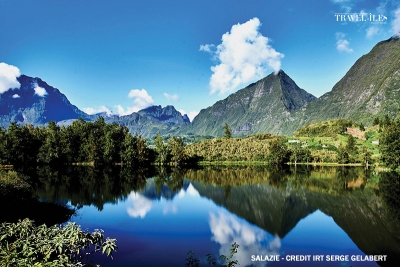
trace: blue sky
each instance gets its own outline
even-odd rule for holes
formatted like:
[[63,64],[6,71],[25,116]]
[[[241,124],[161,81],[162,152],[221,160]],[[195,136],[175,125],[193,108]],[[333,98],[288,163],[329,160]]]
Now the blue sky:
[[[11,76],[21,74],[40,78],[63,92],[74,105],[88,112],[107,110],[122,114],[127,114],[150,105],[173,105],[191,116],[249,84],[281,68],[302,88],[318,97],[329,91],[344,75],[360,56],[369,52],[376,43],[389,38],[400,31],[400,0],[378,0],[374,1],[358,0],[200,0],[84,0],[0,0],[0,63],[0,94],[9,85],[16,86]],[[349,13],[355,21],[357,15],[358,21],[348,22]]]

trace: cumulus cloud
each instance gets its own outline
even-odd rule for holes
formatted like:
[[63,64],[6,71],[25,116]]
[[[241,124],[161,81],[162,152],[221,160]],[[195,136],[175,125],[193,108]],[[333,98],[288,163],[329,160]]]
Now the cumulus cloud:
[[191,111],[187,113],[187,112],[181,109],[179,110],[178,110],[182,115],[182,116],[186,114],[192,123],[193,119],[200,113],[197,111]]
[[180,99],[178,95],[176,94],[171,95],[167,93],[164,93],[164,97],[169,101],[178,101]]
[[217,46],[213,52],[213,45],[208,44],[200,46],[200,50],[212,53],[218,64],[211,67],[213,73],[210,79],[210,93],[212,94],[219,91],[221,94],[233,91],[239,87],[259,79],[265,76],[269,68],[277,72],[281,69],[281,60],[284,56],[269,45],[269,39],[261,34],[259,31],[261,24],[258,18],[254,18],[242,24],[233,25],[230,32],[223,34],[222,39],[222,43]]
[[369,40],[370,39],[374,36],[379,33],[379,27],[375,26],[373,26],[369,27],[366,31],[366,36]]
[[115,106],[119,115],[128,115],[150,106],[154,104],[154,102],[153,98],[149,95],[145,89],[140,89],[142,90],[136,89],[132,89],[128,94],[128,98],[134,98],[133,104],[134,105],[125,109],[120,105]]
[[392,28],[394,36],[400,37],[400,7],[394,11],[394,18],[392,22]]
[[1,94],[10,89],[20,88],[20,84],[17,79],[21,74],[19,69],[17,67],[1,62],[0,65],[0,94]]
[[48,94],[46,90],[44,89],[46,88],[41,87],[36,83],[35,82],[34,87],[35,94],[39,96],[39,97],[43,97]]
[[219,251],[220,255],[229,255],[232,243],[236,242],[241,247],[235,255],[235,259],[239,261],[241,265],[245,266],[257,264],[255,266],[267,266],[267,262],[251,262],[251,255],[280,255],[281,241],[279,237],[271,235],[261,229],[246,222],[230,214],[223,212],[219,212],[218,214],[210,213],[209,218],[209,223],[212,234],[213,234],[212,239],[221,245],[221,247]]
[[127,208],[127,212],[130,217],[136,218],[141,217],[139,218],[144,218],[149,211],[151,210],[152,206],[152,201],[145,197],[139,194],[135,193],[130,193],[129,197],[128,195],[128,200],[132,206]]
[[336,35],[337,42],[336,43],[336,49],[340,52],[345,52],[349,53],[353,52],[353,48],[352,50],[349,46],[350,43],[345,39],[345,34],[341,32],[337,32]]
[[17,94],[15,94],[11,97],[14,98],[19,98],[21,97]]
[[88,107],[84,108],[81,109],[84,111],[84,112],[90,115],[99,113],[104,112],[106,112],[108,115],[113,114],[113,113],[110,108],[109,108],[105,106],[101,106],[97,108]]

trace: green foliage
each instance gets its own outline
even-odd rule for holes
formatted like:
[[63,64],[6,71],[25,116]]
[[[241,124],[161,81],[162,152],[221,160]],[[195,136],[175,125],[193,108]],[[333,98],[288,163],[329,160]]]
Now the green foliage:
[[400,164],[400,120],[398,119],[386,125],[385,126],[380,136],[380,141],[379,146],[381,153],[381,159],[388,167],[392,169],[396,169]]
[[270,164],[275,166],[279,166],[289,162],[290,156],[290,152],[287,146],[286,145],[286,138],[282,137],[278,137],[272,141],[269,148],[270,152],[268,155],[267,159]]
[[176,165],[175,166],[182,164],[187,158],[187,156],[185,152],[185,148],[184,144],[183,139],[175,136],[173,136],[168,140],[167,145],[169,152],[170,150],[171,158],[172,162]]
[[3,266],[62,266],[81,266],[84,261],[91,260],[90,256],[94,253],[100,252],[112,257],[112,254],[117,248],[115,239],[105,238],[102,230],[96,230],[91,233],[81,230],[80,226],[73,223],[69,223],[64,226],[56,226],[48,227],[45,225],[35,226],[31,220],[26,219],[17,223],[2,223],[0,226],[0,265]]
[[0,199],[7,199],[7,201],[12,201],[13,197],[18,196],[21,200],[26,198],[30,198],[32,195],[32,189],[29,183],[27,183],[27,176],[18,175],[18,173],[12,170],[4,171],[6,170],[0,170]]
[[294,135],[296,136],[315,137],[333,137],[337,135],[338,134],[343,134],[346,130],[349,127],[353,126],[354,123],[352,121],[343,119],[336,119],[334,120],[324,121],[316,123],[309,124],[300,128],[296,131]]
[[186,154],[191,158],[198,158],[205,161],[249,161],[264,160],[269,153],[269,147],[271,142],[276,138],[268,134],[249,136],[245,138],[216,138],[209,140],[204,140],[198,143],[189,144],[185,148]]
[[372,158],[372,154],[368,148],[369,147],[363,146],[361,150],[360,157],[361,162],[366,166],[367,166],[373,163]]
[[154,146],[155,144],[155,149],[157,154],[156,159],[156,163],[162,165],[167,163],[168,159],[169,152],[169,148],[166,144],[165,146],[162,136],[158,133],[155,139]]
[[[210,255],[212,254],[207,254],[207,261],[208,265],[224,267],[233,267],[237,265],[240,265],[238,261],[233,259],[235,254],[237,253],[239,245],[235,242],[234,244],[233,242],[229,255],[220,255],[220,259],[222,262],[221,264],[217,265],[217,260]],[[188,267],[199,267],[199,265],[200,261],[196,258],[195,259],[194,254],[192,250],[187,253],[191,256],[184,261],[186,261],[185,266]]]
[[292,162],[295,164],[297,164],[299,162],[305,162],[307,163],[311,161],[312,159],[311,151],[307,148],[303,148],[299,143],[294,143],[290,148],[290,162]]
[[339,145],[337,159],[338,163],[342,164],[346,164],[350,162],[350,158],[348,150],[347,151],[346,147],[340,146]]
[[224,129],[224,137],[227,138],[231,138],[232,136],[232,134],[230,126],[226,123],[225,122]]
[[9,127],[8,130],[0,129],[0,164],[25,165],[32,165],[37,163],[52,164],[84,162],[90,162],[95,165],[110,164],[123,161],[124,163],[129,164],[136,162],[144,163],[150,160],[150,151],[144,138],[136,135],[133,138],[126,127],[115,124],[106,124],[103,117],[101,117],[94,122],[87,122],[80,118],[67,127],[60,128],[55,122],[49,122],[47,127],[20,126],[13,122]]

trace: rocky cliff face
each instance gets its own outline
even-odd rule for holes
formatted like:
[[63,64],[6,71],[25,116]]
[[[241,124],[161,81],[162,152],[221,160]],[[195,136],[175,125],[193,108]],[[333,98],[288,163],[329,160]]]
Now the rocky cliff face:
[[219,101],[212,106],[202,110],[195,118],[190,126],[182,129],[181,133],[192,133],[202,135],[212,135],[219,136],[223,135],[223,127],[226,122],[232,129],[234,134],[239,135],[244,135],[264,132],[283,133],[282,124],[286,121],[291,120],[292,113],[317,98],[297,86],[295,82],[282,70],[277,74],[271,74],[259,81],[250,85],[227,97],[226,99]]

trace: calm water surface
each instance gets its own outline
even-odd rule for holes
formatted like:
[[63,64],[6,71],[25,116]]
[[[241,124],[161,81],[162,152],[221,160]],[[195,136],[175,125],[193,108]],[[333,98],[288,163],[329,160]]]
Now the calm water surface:
[[[118,250],[112,259],[101,256],[96,257],[95,261],[103,266],[183,266],[190,250],[205,264],[206,254],[211,253],[216,258],[222,254],[229,255],[232,243],[239,243],[239,248],[236,257],[241,266],[390,266],[400,258],[400,223],[384,208],[385,204],[377,192],[377,185],[374,181],[375,177],[358,170],[345,171],[331,168],[281,173],[251,168],[234,168],[232,169],[213,169],[193,170],[177,173],[156,175],[130,190],[128,186],[122,189],[109,184],[110,179],[93,186],[82,185],[79,192],[72,192],[77,185],[71,182],[70,189],[47,184],[40,193],[43,198],[50,199],[68,200],[72,204],[82,206],[71,220],[85,228],[93,229],[100,228],[104,230],[106,235],[117,239]],[[369,254],[386,255],[389,262],[351,261],[351,256],[358,255],[364,256]],[[279,262],[252,261],[252,255],[263,258],[267,255],[278,255]],[[349,261],[326,261],[326,255],[348,255]],[[310,255],[310,261],[288,261],[291,255]],[[313,260],[314,255],[323,255],[324,262]],[[122,192],[119,197],[115,191]],[[108,188],[106,193],[101,187]],[[114,191],[111,197],[109,191]]]

